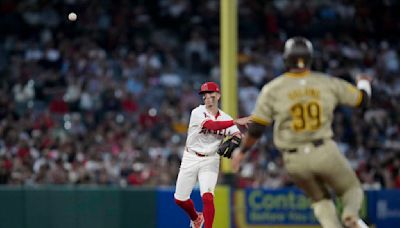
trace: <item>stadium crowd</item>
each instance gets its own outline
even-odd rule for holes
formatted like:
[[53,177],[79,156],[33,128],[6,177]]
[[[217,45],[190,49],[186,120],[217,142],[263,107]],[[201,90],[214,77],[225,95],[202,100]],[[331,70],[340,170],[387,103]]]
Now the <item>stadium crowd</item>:
[[[202,102],[198,94],[199,85],[206,80],[219,81],[219,0],[152,0],[140,1],[118,0],[74,0],[20,1],[6,0],[0,2],[0,74],[0,184],[15,185],[59,184],[87,184],[131,186],[173,186],[175,182],[185,141],[190,110]],[[238,73],[240,116],[249,115],[254,106],[256,96],[263,85],[284,71],[281,53],[283,42],[290,36],[300,34],[312,39],[316,52],[313,68],[352,81],[356,73],[363,72],[374,76],[372,105],[364,112],[347,108],[338,108],[334,122],[335,139],[357,173],[365,189],[400,188],[400,65],[399,60],[400,2],[393,0],[323,0],[271,1],[239,0],[239,69]],[[241,187],[258,187],[277,188],[291,185],[283,170],[281,156],[272,143],[271,129],[268,129],[255,151],[243,166],[237,184]],[[68,21],[67,16],[70,11],[78,15],[77,21]],[[224,175],[218,180],[224,182]]]

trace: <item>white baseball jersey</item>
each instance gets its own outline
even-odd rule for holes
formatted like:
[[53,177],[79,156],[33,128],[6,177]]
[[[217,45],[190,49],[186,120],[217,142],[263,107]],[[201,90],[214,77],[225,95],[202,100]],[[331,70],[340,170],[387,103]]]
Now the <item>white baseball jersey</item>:
[[[229,115],[220,110],[216,117],[214,116],[207,111],[205,105],[201,105],[192,110],[189,125],[185,151],[183,154],[181,165],[177,180],[175,194],[174,193],[175,199],[183,201],[188,200],[193,189],[198,179],[201,196],[206,192],[214,193],[215,187],[217,182],[220,162],[220,156],[216,153],[225,135],[233,135],[240,132],[237,126],[234,125],[226,129],[215,131],[209,130],[203,127],[203,125],[207,120],[220,121],[227,121],[232,119]],[[195,154],[196,153],[207,155],[202,157]]]
[[192,110],[189,125],[186,146],[189,151],[193,151],[202,154],[206,155],[210,155],[216,153],[219,146],[224,137],[228,135],[232,135],[240,132],[237,126],[234,125],[226,129],[218,130],[209,130],[203,127],[204,123],[209,120],[218,121],[225,121],[232,120],[232,117],[220,110],[218,114],[214,116],[207,111],[205,105],[201,105],[196,108]]

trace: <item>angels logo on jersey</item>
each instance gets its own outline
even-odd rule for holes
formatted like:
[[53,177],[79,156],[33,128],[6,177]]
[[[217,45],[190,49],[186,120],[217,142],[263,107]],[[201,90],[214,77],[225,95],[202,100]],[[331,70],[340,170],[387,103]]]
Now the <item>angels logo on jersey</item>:
[[200,134],[213,134],[222,136],[226,136],[227,135],[226,133],[226,129],[220,130],[210,130],[203,127],[200,132]]

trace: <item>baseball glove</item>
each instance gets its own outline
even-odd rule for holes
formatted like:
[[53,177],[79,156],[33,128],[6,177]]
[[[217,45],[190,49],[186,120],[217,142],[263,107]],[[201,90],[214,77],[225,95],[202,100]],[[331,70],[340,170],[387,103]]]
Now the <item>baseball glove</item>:
[[227,158],[231,158],[232,154],[233,151],[240,146],[241,140],[242,139],[236,136],[229,136],[225,138],[225,139],[219,147],[218,149],[218,153],[219,155]]

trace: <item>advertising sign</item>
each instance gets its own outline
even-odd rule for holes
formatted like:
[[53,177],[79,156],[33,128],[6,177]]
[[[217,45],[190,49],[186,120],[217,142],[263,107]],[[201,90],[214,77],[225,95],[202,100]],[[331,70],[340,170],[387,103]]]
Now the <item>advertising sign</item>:
[[317,224],[317,222],[310,207],[310,202],[303,193],[296,189],[284,190],[280,191],[260,189],[254,190],[247,189],[246,192],[246,205],[247,209],[246,214],[246,218],[249,224],[256,224],[275,225],[279,224],[294,225],[305,224],[309,225],[313,224]]

